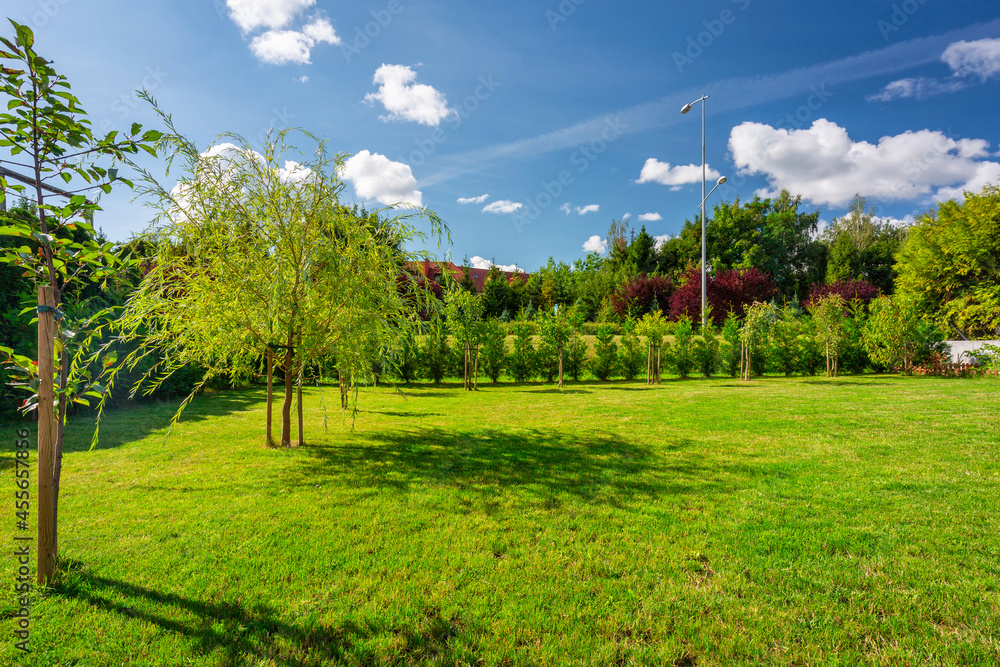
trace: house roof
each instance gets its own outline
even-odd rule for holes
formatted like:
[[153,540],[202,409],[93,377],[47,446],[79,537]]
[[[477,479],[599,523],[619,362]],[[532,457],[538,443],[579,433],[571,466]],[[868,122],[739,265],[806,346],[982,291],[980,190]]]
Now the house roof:
[[[418,268],[424,277],[429,277],[433,274],[437,274],[441,268],[450,272],[454,280],[460,281],[464,273],[464,267],[450,262],[424,261],[412,263],[413,268]],[[470,277],[474,284],[477,292],[482,293],[491,270],[472,267],[468,267]],[[527,282],[529,274],[522,272],[501,271],[501,275],[503,275],[509,284],[516,280]]]

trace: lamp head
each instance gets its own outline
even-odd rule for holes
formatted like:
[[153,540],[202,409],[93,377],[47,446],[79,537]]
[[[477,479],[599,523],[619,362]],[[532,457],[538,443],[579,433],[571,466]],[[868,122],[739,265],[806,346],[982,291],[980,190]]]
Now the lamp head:
[[717,184],[717,186],[723,184],[727,181],[727,177],[723,176],[722,176],[718,179]]
[[681,114],[685,114],[689,112],[693,106],[689,103],[684,106],[681,110]]

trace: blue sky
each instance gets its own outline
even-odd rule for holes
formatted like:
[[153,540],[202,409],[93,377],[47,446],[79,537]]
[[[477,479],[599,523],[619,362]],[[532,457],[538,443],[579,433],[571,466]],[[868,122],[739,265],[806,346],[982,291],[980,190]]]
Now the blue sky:
[[[787,187],[827,221],[844,214],[855,192],[867,196],[881,216],[904,221],[942,200],[1000,179],[1000,9],[994,0],[945,3],[932,0],[819,2],[744,0],[645,3],[569,0],[468,3],[415,0],[183,0],[155,3],[102,0],[6,0],[5,15],[34,27],[38,50],[67,75],[97,127],[121,128],[155,119],[132,95],[144,85],[174,117],[180,130],[206,148],[223,132],[237,132],[255,141],[271,127],[299,126],[327,139],[331,150],[353,154],[345,171],[345,199],[373,206],[407,200],[436,210],[452,229],[452,259],[478,258],[532,270],[551,257],[570,262],[601,246],[611,221],[627,215],[655,236],[674,234],[697,213],[701,190],[701,108],[681,116],[681,106],[707,93],[707,161],[713,173],[730,179],[709,201],[746,199]],[[97,221],[113,239],[122,240],[146,228],[152,214],[123,190],[104,198]]]

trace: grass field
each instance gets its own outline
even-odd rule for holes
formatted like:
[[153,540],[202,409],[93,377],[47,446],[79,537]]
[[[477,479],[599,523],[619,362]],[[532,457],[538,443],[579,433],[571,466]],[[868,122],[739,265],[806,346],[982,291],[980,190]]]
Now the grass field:
[[[61,576],[32,606],[31,657],[16,654],[10,615],[15,559],[2,559],[5,587],[0,663],[7,665],[719,665],[995,665],[1000,661],[1000,384],[994,381],[869,376],[840,378],[767,378],[747,384],[728,379],[671,381],[651,389],[639,383],[481,386],[479,393],[422,385],[362,390],[355,425],[340,415],[335,388],[307,391],[307,447],[290,450],[264,449],[262,391],[243,391],[198,398],[164,443],[164,432],[175,405],[135,407],[108,416],[100,448],[88,453],[89,424],[71,428],[60,507]],[[9,516],[0,521],[0,539],[13,544],[13,426],[0,461]]]

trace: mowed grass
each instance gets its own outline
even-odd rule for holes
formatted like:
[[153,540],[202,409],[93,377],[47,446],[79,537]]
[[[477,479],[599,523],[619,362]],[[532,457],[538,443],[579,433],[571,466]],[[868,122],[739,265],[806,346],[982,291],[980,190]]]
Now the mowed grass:
[[[735,665],[993,665],[1000,660],[1000,385],[996,381],[868,376],[836,378],[766,378],[747,383],[728,379],[671,381],[650,389],[640,383],[570,383],[561,392],[550,385],[484,385],[474,394],[458,385],[363,389],[354,423],[339,412],[335,387],[306,391],[307,447],[289,450],[263,449],[264,392],[255,390],[199,397],[164,442],[172,405],[137,407],[108,415],[100,448],[88,453],[89,424],[73,424],[63,475],[60,534],[64,573],[33,605],[30,658],[13,649],[13,622],[4,615],[0,663],[22,665]],[[9,516],[0,522],[3,544],[13,544],[12,426],[2,460]]]

